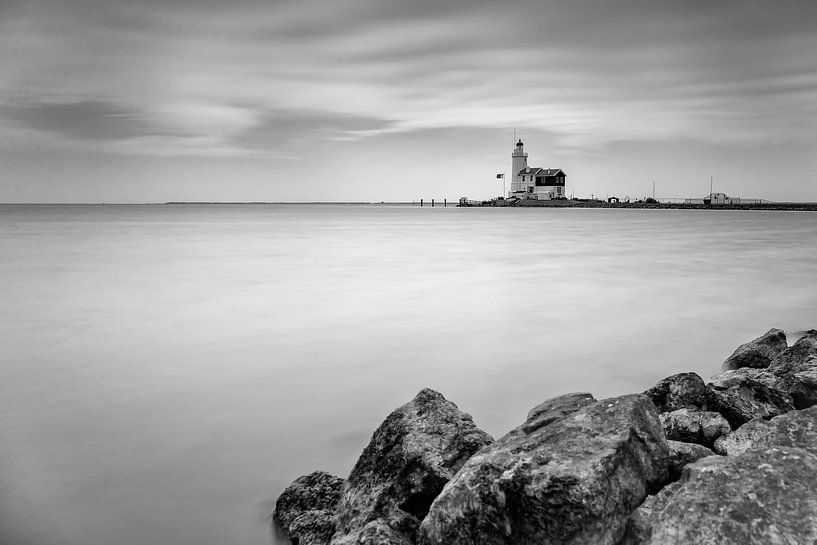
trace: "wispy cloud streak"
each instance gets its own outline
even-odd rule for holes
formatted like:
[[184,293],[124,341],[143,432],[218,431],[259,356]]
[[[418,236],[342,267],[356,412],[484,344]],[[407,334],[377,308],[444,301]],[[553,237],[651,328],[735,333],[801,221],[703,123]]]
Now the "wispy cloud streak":
[[279,2],[140,2],[73,0],[59,3],[34,1],[5,3],[0,37],[0,114],[21,129],[55,133],[67,139],[107,141],[107,149],[188,154],[192,150],[231,153],[265,151],[286,156],[292,139],[357,140],[377,135],[462,127],[495,128],[512,126],[551,133],[564,148],[594,149],[617,142],[645,140],[714,142],[738,145],[801,139],[817,132],[817,61],[811,53],[817,49],[817,9],[810,2],[791,2],[771,9],[767,3],[747,0],[723,2],[507,2],[377,2],[370,0]]

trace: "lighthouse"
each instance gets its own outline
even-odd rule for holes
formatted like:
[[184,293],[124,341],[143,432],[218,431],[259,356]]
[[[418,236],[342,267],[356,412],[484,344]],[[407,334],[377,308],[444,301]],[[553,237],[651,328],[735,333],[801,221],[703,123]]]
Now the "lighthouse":
[[528,154],[524,152],[524,145],[520,138],[516,144],[515,148],[512,153],[511,184],[511,193],[516,194],[521,193],[526,191],[521,177],[520,172],[527,169],[527,160]]
[[565,183],[566,175],[564,171],[560,169],[535,167],[529,167],[527,162],[528,154],[524,152],[523,141],[518,140],[512,153],[512,167],[511,190],[508,196],[512,198],[540,200],[565,199]]

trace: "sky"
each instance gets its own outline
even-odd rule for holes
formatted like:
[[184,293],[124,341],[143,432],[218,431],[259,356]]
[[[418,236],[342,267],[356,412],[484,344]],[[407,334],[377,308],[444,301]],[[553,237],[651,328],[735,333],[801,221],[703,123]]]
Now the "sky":
[[402,201],[491,197],[503,192],[496,173],[510,173],[514,133],[524,140],[530,166],[564,169],[568,195],[649,197],[667,198],[703,197],[710,188],[743,198],[817,201],[817,1],[678,0],[452,0],[0,0],[0,202],[320,201]]

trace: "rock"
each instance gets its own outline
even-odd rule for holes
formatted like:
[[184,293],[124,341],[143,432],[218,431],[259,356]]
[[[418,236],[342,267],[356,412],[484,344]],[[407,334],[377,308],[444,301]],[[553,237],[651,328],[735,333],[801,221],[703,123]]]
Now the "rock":
[[573,393],[560,396],[546,401],[535,407],[529,411],[526,423],[510,433],[520,433],[529,434],[567,415],[576,412],[579,408],[596,402],[591,393]]
[[357,545],[414,545],[415,541],[408,534],[410,528],[405,528],[401,530],[395,528],[405,524],[406,519],[403,515],[398,517],[390,517],[391,520],[376,519],[369,522],[358,532],[351,536],[347,536],[340,541],[343,543],[353,543]]
[[731,427],[724,417],[715,412],[684,409],[668,412],[660,415],[662,425],[668,440],[679,441],[689,443],[696,443],[711,448],[717,438],[731,431]]
[[798,409],[803,409],[817,404],[817,330],[806,331],[804,336],[775,358],[770,365],[769,370],[778,380],[779,386],[792,397],[794,406]]
[[733,432],[718,439],[715,444],[715,448],[718,453],[733,456],[741,454],[751,448],[763,448],[774,446],[803,448],[817,455],[817,406],[809,409],[794,411],[768,420],[756,419],[745,424]]
[[[272,518],[291,539],[304,545],[311,543],[316,545],[328,543],[334,529],[333,517],[332,513],[340,498],[343,480],[320,470],[307,475],[299,477],[278,497]],[[328,536],[324,541],[316,540],[318,536]],[[310,528],[309,521],[315,524],[314,529]]]
[[337,528],[332,540],[333,545],[375,543],[382,545],[414,542],[417,528],[427,512],[431,503],[443,487],[475,452],[492,442],[492,438],[476,427],[470,415],[465,414],[436,391],[424,389],[411,401],[391,413],[375,432],[369,444],[362,453],[345,484],[337,510]]
[[754,418],[762,418],[766,419],[783,414],[794,409],[791,397],[785,392],[775,387],[776,379],[767,372],[754,369],[743,368],[737,370],[725,372],[713,378],[709,386],[712,392],[711,410],[715,410],[724,416],[733,429],[742,425]]
[[335,530],[336,525],[334,511],[327,509],[311,510],[306,511],[297,517],[289,526],[287,534],[289,535],[293,545],[328,545]]
[[653,402],[660,413],[669,412],[685,408],[706,410],[710,403],[711,393],[701,377],[695,373],[681,373],[663,379],[653,387],[644,392]]
[[813,406],[817,404],[817,357],[810,357],[803,365],[803,370],[798,372],[793,373],[782,378],[780,383],[792,398],[795,408],[800,409],[804,409]]
[[[590,403],[554,419],[548,424],[525,434],[523,425],[472,457],[436,499],[421,526],[418,543],[422,545],[480,545],[615,544],[621,538],[628,515],[653,490],[666,481],[668,449],[656,408],[647,396],[631,395]],[[564,407],[565,401],[558,398],[550,403],[554,407]],[[582,405],[574,398],[566,402]]]
[[716,455],[713,451],[706,447],[699,444],[689,443],[671,440],[667,440],[669,452],[668,457],[668,466],[669,478],[672,482],[678,480],[681,476],[682,471],[685,466],[707,456]]
[[725,370],[732,370],[745,367],[752,368],[765,368],[769,366],[772,360],[787,348],[787,343],[786,336],[783,330],[777,329],[771,329],[763,335],[738,347],[732,355],[724,361],[722,368]]
[[633,511],[628,519],[624,536],[619,545],[643,545],[649,543],[652,536],[653,517],[664,508],[667,502],[682,484],[678,482],[672,482],[664,487],[661,491],[654,495],[648,496],[645,500],[638,508]]
[[801,364],[809,358],[817,355],[817,330],[812,329],[804,332],[803,336],[798,339],[792,346],[786,349],[773,359],[770,365],[771,370],[778,370],[784,372],[792,372]]
[[817,496],[814,492],[814,483],[817,478],[817,456],[802,449],[783,447],[771,447],[767,449],[752,450],[735,457],[709,456],[687,466],[680,481],[666,488],[635,511],[628,522],[627,533],[621,544],[629,545],[716,545],[779,544],[813,544],[817,538]]

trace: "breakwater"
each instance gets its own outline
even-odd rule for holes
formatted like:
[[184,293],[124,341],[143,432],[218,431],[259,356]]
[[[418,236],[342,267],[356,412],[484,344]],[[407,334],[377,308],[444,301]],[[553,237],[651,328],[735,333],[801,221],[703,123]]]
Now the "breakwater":
[[746,203],[725,205],[715,205],[676,203],[647,203],[643,202],[613,203],[598,201],[554,200],[534,200],[508,200],[470,201],[466,204],[461,204],[457,206],[476,207],[563,208],[602,208],[625,209],[662,209],[685,210],[758,210],[781,211],[817,211],[817,203],[805,202]]
[[426,389],[390,414],[373,435],[347,479],[317,472],[296,479],[278,499],[272,519],[299,545],[359,545],[588,544],[615,545],[789,543],[812,544],[817,538],[817,498],[813,493],[817,465],[817,330],[806,331],[790,346],[783,330],[774,329],[738,347],[723,363],[722,372],[706,382],[694,372],[669,376],[644,392],[596,401],[590,393],[571,393],[545,401],[530,410],[526,421],[497,440],[480,430],[469,416],[435,390]]

